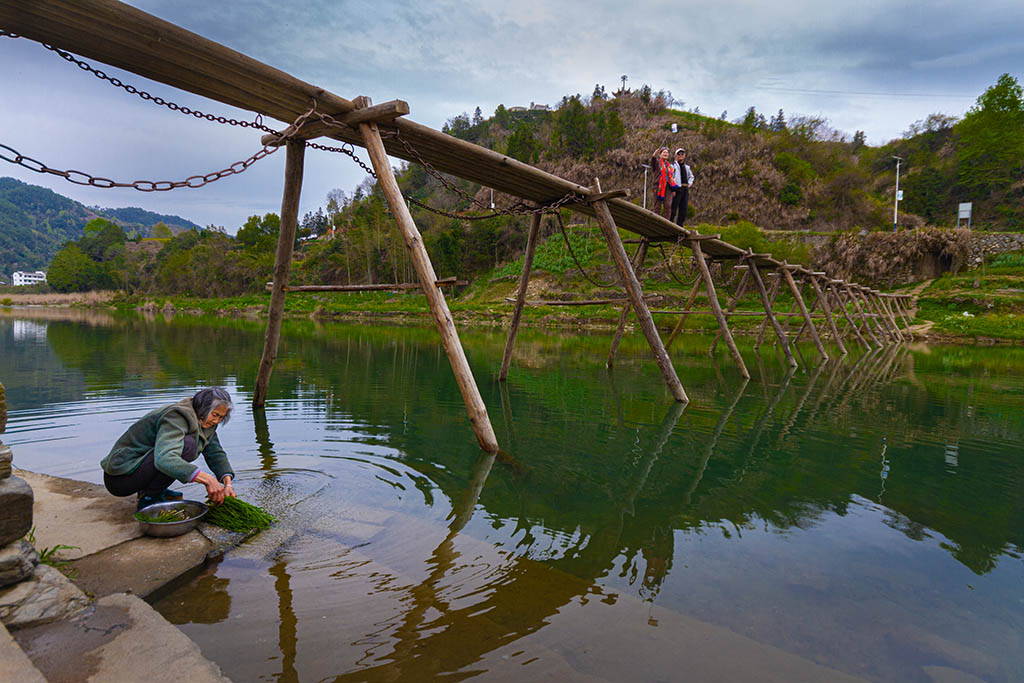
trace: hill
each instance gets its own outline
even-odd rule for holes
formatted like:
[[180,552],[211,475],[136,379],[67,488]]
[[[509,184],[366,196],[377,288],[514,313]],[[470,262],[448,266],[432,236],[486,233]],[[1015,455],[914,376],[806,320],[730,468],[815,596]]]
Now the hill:
[[160,222],[181,230],[199,227],[192,222],[177,216],[159,214],[136,208],[109,209],[87,206],[43,187],[31,185],[10,177],[1,177],[0,182],[0,274],[9,276],[13,271],[44,269],[63,244],[80,238],[87,223],[96,218],[105,218],[119,224],[128,232],[149,235],[153,226]]

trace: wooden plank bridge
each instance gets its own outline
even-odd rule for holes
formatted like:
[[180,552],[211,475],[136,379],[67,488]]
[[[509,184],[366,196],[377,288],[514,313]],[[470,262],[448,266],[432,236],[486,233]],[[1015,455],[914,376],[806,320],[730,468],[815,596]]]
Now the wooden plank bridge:
[[[255,385],[253,405],[263,406],[278,347],[286,291],[304,291],[287,285],[298,215],[306,140],[325,137],[365,148],[404,240],[465,402],[479,445],[489,453],[499,449],[487,411],[467,362],[441,287],[451,283],[439,281],[387,159],[389,155],[471,181],[522,199],[539,209],[533,214],[499,380],[506,379],[524,304],[544,207],[561,205],[597,219],[626,295],[609,359],[611,365],[630,311],[634,312],[670,391],[678,402],[688,401],[667,350],[691,313],[699,289],[703,288],[718,326],[718,338],[724,339],[741,375],[750,377],[728,326],[728,317],[751,315],[734,309],[740,297],[750,288],[761,302],[764,319],[757,342],[758,346],[769,327],[792,367],[797,365],[790,346],[806,331],[823,361],[829,358],[821,337],[828,334],[844,356],[848,352],[843,337],[869,348],[898,343],[908,338],[912,296],[887,294],[732,245],[715,235],[700,235],[626,200],[622,190],[603,191],[597,178],[589,188],[409,120],[409,105],[400,100],[374,105],[368,97],[343,98],[201,36],[115,0],[0,0],[0,30],[47,44],[219,102],[274,118],[289,126],[280,134],[266,134],[261,141],[266,146],[285,146],[287,155],[279,237],[263,355]],[[642,271],[649,243],[672,242],[690,248],[699,273],[682,311],[659,311],[681,316],[667,342],[663,342],[655,326],[637,273]],[[743,273],[734,295],[723,311],[708,261],[735,261]],[[794,298],[794,310],[782,316],[772,309],[779,291],[784,288]],[[632,260],[626,252],[618,228],[640,235],[640,244]],[[778,318],[801,318],[803,325],[791,339]],[[807,285],[814,297],[809,307],[802,292]]]

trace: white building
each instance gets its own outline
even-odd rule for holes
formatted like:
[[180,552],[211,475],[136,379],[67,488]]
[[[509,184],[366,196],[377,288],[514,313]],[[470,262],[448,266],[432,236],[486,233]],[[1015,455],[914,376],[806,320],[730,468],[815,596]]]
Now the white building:
[[12,286],[23,286],[30,285],[42,282],[46,282],[46,274],[42,271],[29,272],[15,271],[12,275]]

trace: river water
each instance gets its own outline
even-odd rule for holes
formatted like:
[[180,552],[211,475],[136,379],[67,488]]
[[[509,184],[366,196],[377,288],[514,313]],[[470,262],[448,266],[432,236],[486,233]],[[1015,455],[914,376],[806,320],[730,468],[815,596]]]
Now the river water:
[[1014,681],[1024,679],[1024,498],[1024,349],[903,346],[789,372],[774,349],[743,349],[753,380],[742,382],[725,353],[707,357],[708,338],[686,337],[671,353],[691,403],[684,408],[672,401],[640,335],[625,339],[614,372],[604,368],[609,336],[521,333],[508,383],[495,381],[505,337],[501,333],[462,331],[463,342],[504,452],[492,458],[478,450],[445,355],[432,329],[291,321],[286,324],[265,413],[248,407],[262,343],[259,321],[141,318],[0,308],[0,380],[6,385],[11,412],[6,441],[22,468],[100,483],[99,460],[119,434],[143,413],[213,383],[225,386],[236,399],[235,415],[219,434],[237,472],[239,495],[275,513],[280,522],[219,561],[155,597],[154,606],[192,638],[234,681],[620,680],[751,680]]

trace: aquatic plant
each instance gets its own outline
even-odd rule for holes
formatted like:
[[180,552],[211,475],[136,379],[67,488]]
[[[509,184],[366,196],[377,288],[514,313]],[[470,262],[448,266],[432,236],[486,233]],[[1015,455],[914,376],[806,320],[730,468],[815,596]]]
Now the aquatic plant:
[[225,498],[221,505],[214,505],[208,501],[210,508],[205,518],[206,522],[228,530],[241,532],[260,531],[268,528],[276,519],[259,507],[246,502],[236,497]]

